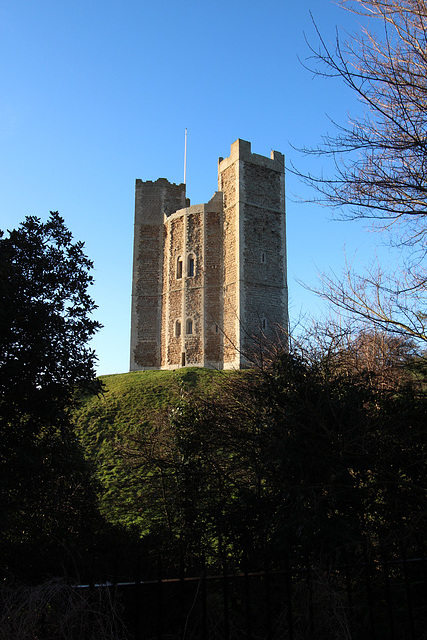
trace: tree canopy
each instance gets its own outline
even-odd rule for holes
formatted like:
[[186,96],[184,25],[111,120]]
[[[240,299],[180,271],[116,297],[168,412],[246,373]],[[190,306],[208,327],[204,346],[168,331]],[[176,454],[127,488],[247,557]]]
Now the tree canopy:
[[58,212],[52,212],[46,223],[33,216],[28,216],[18,228],[0,235],[0,472],[2,487],[1,507],[2,513],[0,532],[4,540],[17,542],[43,538],[47,540],[56,535],[66,519],[68,531],[77,528],[77,504],[83,500],[82,467],[75,439],[70,426],[69,414],[77,389],[100,388],[95,381],[95,353],[86,344],[100,327],[99,322],[89,317],[96,307],[88,292],[93,280],[91,275],[92,263],[85,255],[82,242],[75,242]]
[[[159,552],[165,565],[174,566],[183,553],[189,563],[201,554],[214,564],[220,556],[246,557],[255,564],[268,551],[278,558],[286,546],[304,548],[316,556],[334,559],[347,547],[356,546],[364,541],[375,546],[379,540],[391,542],[404,536],[422,538],[427,516],[422,503],[426,485],[425,463],[425,418],[424,369],[420,361],[419,378],[411,368],[419,361],[413,343],[388,334],[337,332],[328,335],[318,327],[317,333],[264,361],[263,366],[240,372],[216,372],[207,388],[190,384],[192,376],[200,382],[202,371],[182,370],[176,377],[170,372],[159,372],[149,405],[141,390],[154,384],[151,371],[108,380],[108,390],[102,400],[94,398],[77,411],[78,431],[90,458],[96,460],[101,508],[109,521],[139,535],[148,549]],[[151,400],[161,394],[160,373],[175,393],[155,409]]]
[[19,228],[9,232],[9,237],[0,237],[0,372],[0,398],[2,413],[17,410],[21,413],[24,407],[34,413],[42,402],[42,414],[47,412],[46,400],[55,409],[59,403],[61,410],[69,400],[75,385],[87,384],[95,378],[94,366],[96,355],[86,344],[101,325],[89,316],[96,307],[88,292],[88,287],[94,282],[90,272],[93,265],[83,252],[83,242],[72,242],[72,235],[57,212],[51,212],[50,219],[46,222],[31,216],[26,218]]

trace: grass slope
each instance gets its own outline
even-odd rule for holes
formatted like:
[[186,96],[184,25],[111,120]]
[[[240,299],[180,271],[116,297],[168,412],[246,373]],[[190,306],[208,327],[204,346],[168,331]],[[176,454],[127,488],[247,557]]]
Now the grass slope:
[[228,373],[196,368],[186,368],[173,371],[144,371],[100,377],[104,384],[104,394],[83,397],[74,415],[76,432],[85,452],[86,459],[91,463],[98,490],[99,507],[102,514],[110,524],[135,528],[141,536],[148,532],[148,518],[144,497],[144,487],[149,471],[131,461],[127,451],[132,448],[141,430],[155,428],[165,411],[177,406],[184,390],[200,395],[214,393]]

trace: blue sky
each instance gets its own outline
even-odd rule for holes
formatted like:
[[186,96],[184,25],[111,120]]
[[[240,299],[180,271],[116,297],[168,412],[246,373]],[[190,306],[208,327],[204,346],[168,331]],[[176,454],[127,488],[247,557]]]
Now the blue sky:
[[[292,148],[315,144],[333,128],[328,117],[342,123],[361,108],[341,83],[314,77],[301,63],[310,55],[305,39],[317,42],[310,11],[326,41],[334,40],[336,24],[350,31],[359,30],[358,18],[341,10],[332,0],[268,0],[219,0],[215,2],[122,0],[0,0],[0,229],[14,228],[29,214],[45,218],[50,210],[59,210],[77,240],[84,240],[87,254],[94,261],[96,282],[91,292],[99,307],[97,317],[105,327],[92,342],[99,358],[99,374],[127,372],[129,364],[130,307],[135,179],[154,180],[164,176],[174,183],[183,181],[184,129],[188,127],[187,193],[193,204],[207,201],[217,188],[217,158],[229,155],[230,144],[239,137],[250,141],[254,152],[268,156],[272,148],[285,153],[287,162],[319,172],[328,168],[323,161],[305,158]],[[288,261],[291,320],[302,314],[318,315],[323,305],[298,284],[298,279],[314,286],[318,270],[341,269],[344,245],[350,258],[356,250],[362,261],[368,260],[377,237],[356,223],[331,221],[332,212],[304,201],[312,195],[295,176],[287,174]]]

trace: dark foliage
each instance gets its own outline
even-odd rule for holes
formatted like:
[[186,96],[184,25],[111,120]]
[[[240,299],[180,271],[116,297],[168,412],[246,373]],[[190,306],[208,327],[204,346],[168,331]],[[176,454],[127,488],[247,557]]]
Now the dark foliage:
[[87,347],[87,342],[99,328],[99,323],[88,316],[96,308],[86,289],[94,282],[90,272],[93,265],[83,252],[83,242],[72,243],[72,235],[57,212],[53,212],[46,224],[34,217],[28,217],[19,228],[10,232],[9,237],[0,239],[0,365],[1,369],[0,386],[2,416],[6,413],[12,419],[30,409],[34,419],[39,413],[46,423],[46,412],[50,409],[51,420],[68,405],[75,385],[88,385],[94,378],[95,353]]
[[412,355],[410,348],[387,336],[359,334],[343,348],[282,353],[263,369],[245,372],[229,379],[215,395],[200,397],[183,392],[181,404],[160,422],[154,430],[144,429],[132,447],[131,463],[144,466],[147,471],[140,489],[141,506],[152,541],[171,561],[183,552],[189,560],[204,555],[211,563],[229,556],[245,558],[256,564],[268,554],[279,559],[288,547],[299,548],[316,558],[337,561],[347,548],[364,543],[376,546],[384,542],[389,546],[408,536],[423,541],[427,518],[422,498],[427,486],[427,477],[424,463],[427,447],[425,430],[426,402],[421,380],[408,370]]
[[93,280],[90,271],[93,265],[83,252],[83,242],[73,242],[72,235],[57,212],[52,212],[46,223],[35,217],[27,217],[20,227],[0,236],[0,446],[1,518],[0,533],[3,550],[17,545],[22,551],[28,546],[30,554],[64,542],[65,537],[79,530],[87,517],[85,513],[89,488],[86,471],[70,426],[69,415],[77,389],[98,389],[94,370],[95,354],[86,344],[101,325],[89,316],[96,306],[87,291]]

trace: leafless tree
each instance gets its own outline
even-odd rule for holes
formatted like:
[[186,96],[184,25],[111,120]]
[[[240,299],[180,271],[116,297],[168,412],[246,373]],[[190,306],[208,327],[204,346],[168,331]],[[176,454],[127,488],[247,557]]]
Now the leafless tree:
[[321,285],[317,292],[347,316],[356,316],[365,325],[372,326],[377,330],[413,338],[417,341],[423,343],[427,342],[427,332],[425,308],[426,304],[426,287],[416,283],[416,276],[409,271],[402,265],[392,272],[386,270],[376,261],[361,275],[355,272],[350,264],[346,261],[343,272],[339,277],[335,274],[325,273],[320,275]]
[[407,334],[426,341],[425,316],[427,275],[424,265],[427,245],[427,0],[339,0],[344,9],[363,16],[367,26],[357,35],[344,42],[339,32],[331,49],[319,33],[319,49],[312,48],[311,66],[318,75],[340,78],[358,97],[363,106],[363,113],[344,126],[337,124],[335,134],[325,136],[318,147],[302,150],[309,154],[331,156],[336,164],[333,177],[327,178],[309,173],[302,176],[317,192],[317,201],[340,209],[345,217],[352,219],[363,218],[372,221],[374,228],[385,233],[391,245],[409,250],[399,254],[401,261],[399,275],[386,273],[378,267],[363,277],[356,276],[351,269],[346,268],[344,281],[326,275],[321,293],[344,310],[361,316],[385,329]]
[[326,321],[307,323],[305,331],[294,340],[291,349],[293,354],[303,359],[317,370],[320,364],[325,376],[328,380],[343,376],[358,378],[362,384],[371,389],[377,390],[402,388],[406,385],[417,385],[413,374],[412,365],[419,360],[420,353],[414,340],[406,335],[394,335],[375,326],[365,327],[355,320],[335,314],[329,316]]

